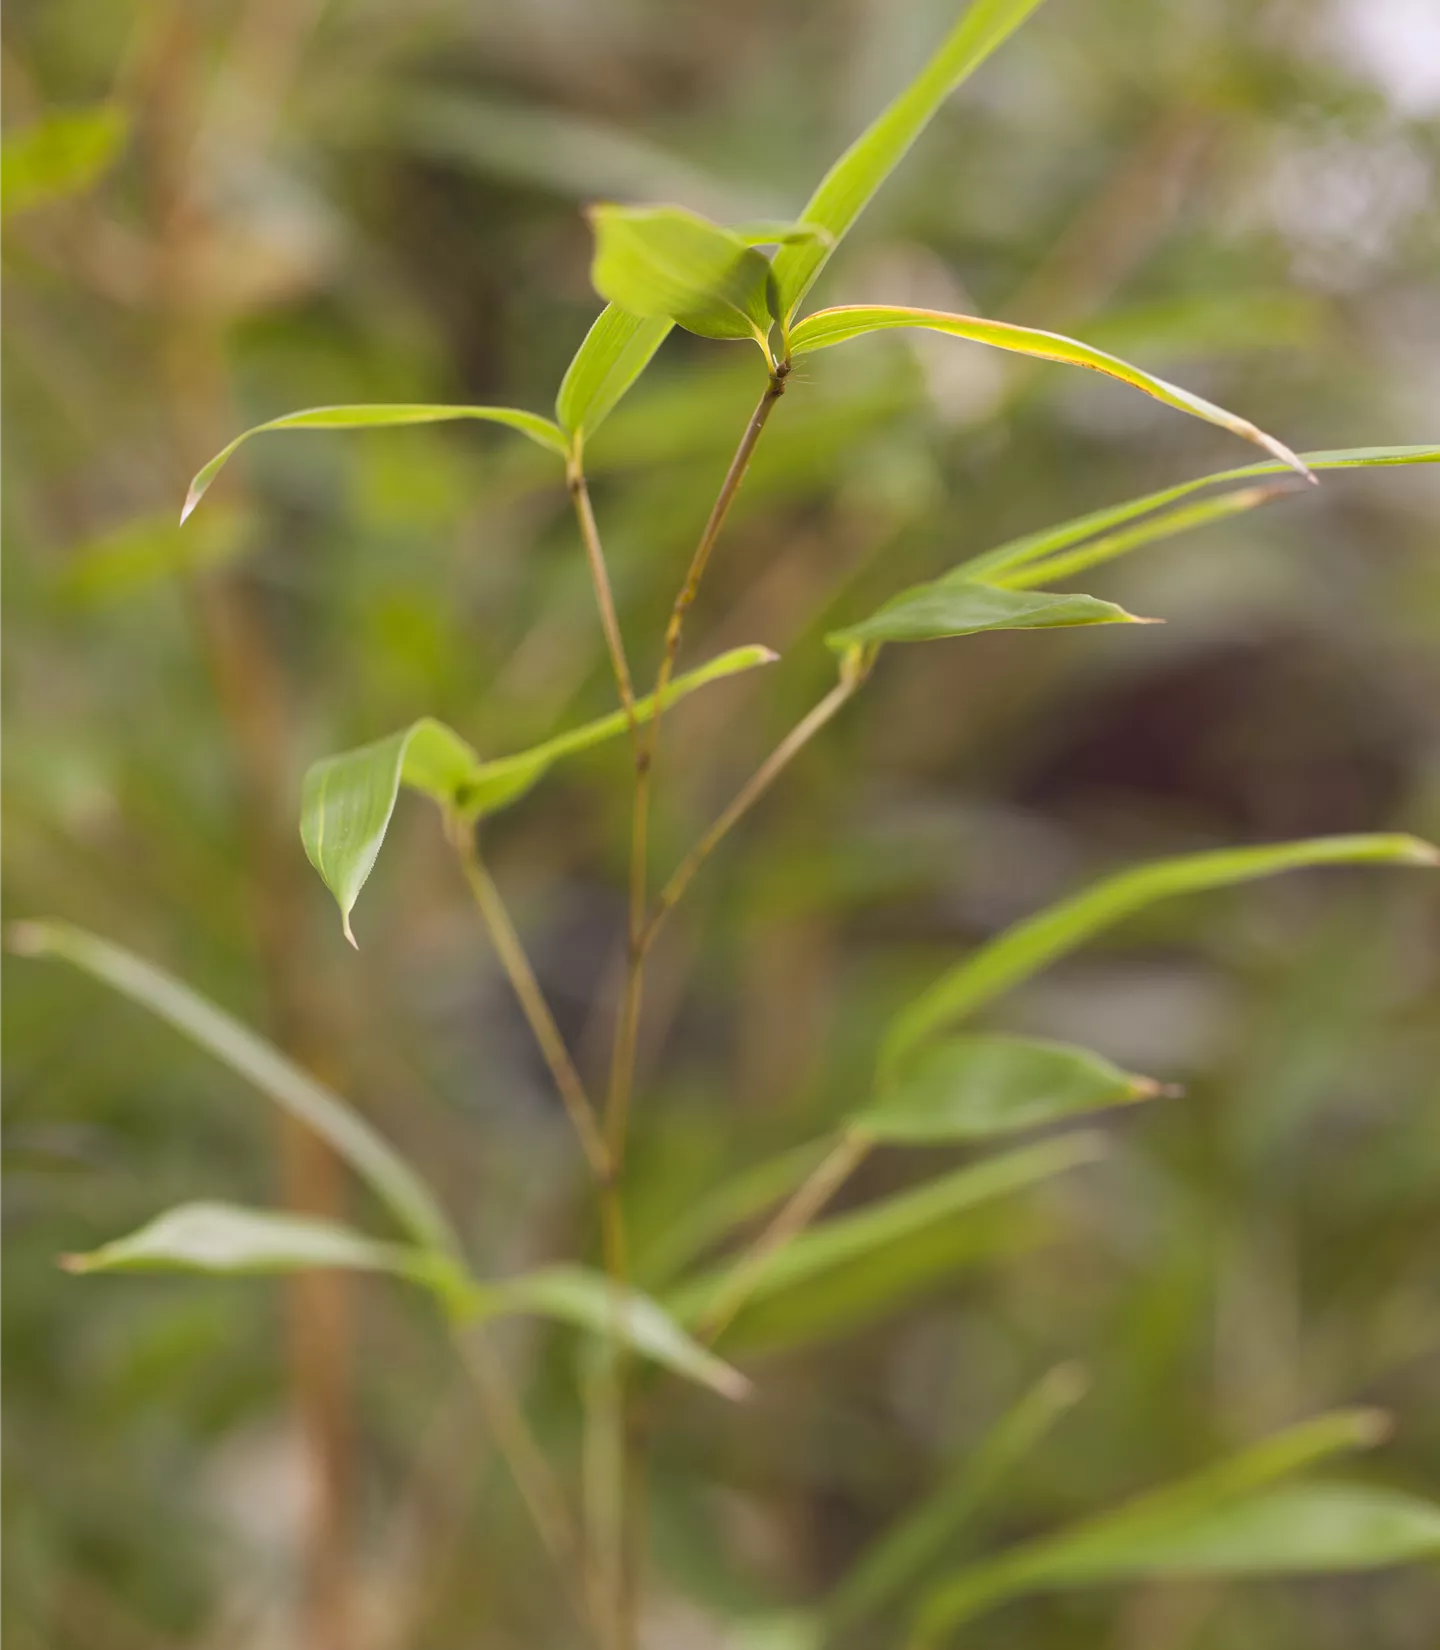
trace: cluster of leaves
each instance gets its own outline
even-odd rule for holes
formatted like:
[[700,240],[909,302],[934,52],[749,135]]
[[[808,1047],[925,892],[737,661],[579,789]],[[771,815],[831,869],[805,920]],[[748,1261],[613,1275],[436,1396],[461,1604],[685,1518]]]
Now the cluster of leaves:
[[[1184,856],[1126,871],[1011,928],[955,965],[893,1017],[878,1053],[872,1094],[837,1133],[727,1188],[691,1221],[688,1245],[660,1301],[579,1267],[555,1266],[501,1281],[475,1275],[439,1202],[415,1171],[342,1101],[189,988],[105,941],[63,924],[26,924],[15,937],[20,950],[61,956],[167,1020],[327,1140],[391,1211],[405,1241],[381,1240],[339,1224],[213,1203],[183,1205],[124,1238],[66,1262],[75,1272],[175,1269],[220,1273],[280,1273],[319,1267],[387,1273],[426,1290],[458,1333],[507,1314],[537,1314],[622,1340],[635,1353],[733,1400],[745,1396],[747,1380],[707,1345],[731,1324],[727,1306],[809,1286],[836,1266],[954,1214],[1012,1194],[1095,1158],[1104,1138],[1085,1133],[1018,1147],[804,1232],[757,1260],[690,1272],[689,1259],[810,1181],[838,1151],[846,1173],[873,1148],[982,1142],[1155,1098],[1166,1088],[1077,1046],[956,1030],[957,1025],[1099,931],[1156,901],[1326,863],[1434,865],[1435,851],[1408,836],[1370,834]],[[1160,539],[1261,505],[1323,469],[1440,461],[1440,447],[1352,449],[1299,456],[1245,419],[1092,345],[1015,324],[906,306],[841,306],[799,315],[809,289],[848,229],[941,103],[1034,9],[1039,0],[976,0],[916,79],[840,159],[795,220],[721,226],[677,207],[595,207],[593,285],[607,303],[562,379],[553,418],[511,407],[398,404],[324,407],[279,417],[242,434],[197,474],[184,507],[188,517],[239,444],[260,431],[355,429],[477,419],[521,433],[563,464],[572,489],[583,479],[586,444],[677,325],[704,338],[755,343],[777,397],[798,357],[878,331],[915,327],[1029,357],[1094,370],[1264,448],[1271,459],[1180,484],[1003,545],[831,632],[846,689],[860,685],[883,645],[989,632],[1149,622],[1094,596],[1036,589]],[[932,1643],[982,1610],[1022,1592],[1158,1574],[1292,1572],[1372,1567],[1440,1552],[1440,1511],[1401,1494],[1334,1485],[1276,1486],[1320,1459],[1376,1440],[1374,1417],[1343,1412],[1311,1423],[1117,1511],[945,1578],[903,1606],[917,1646]],[[300,830],[306,853],[339,903],[344,927],[379,854],[401,788],[430,797],[454,834],[520,799],[560,760],[657,717],[698,687],[770,661],[770,650],[752,645],[727,652],[622,709],[514,755],[483,759],[458,733],[430,718],[314,766],[305,782]],[[1027,1397],[962,1476],[882,1542],[815,1616],[793,1623],[797,1643],[818,1642],[867,1613],[896,1608],[997,1475],[1036,1442],[1071,1394],[1062,1381]]]

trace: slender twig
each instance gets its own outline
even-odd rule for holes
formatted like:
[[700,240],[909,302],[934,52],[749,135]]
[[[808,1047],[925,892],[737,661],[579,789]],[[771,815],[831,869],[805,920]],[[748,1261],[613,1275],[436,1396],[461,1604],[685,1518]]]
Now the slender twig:
[[741,1256],[699,1323],[696,1336],[707,1344],[713,1344],[741,1311],[773,1260],[823,1209],[869,1153],[874,1139],[859,1129],[848,1129],[842,1134],[834,1148],[800,1186],[757,1239]]
[[641,936],[642,950],[647,952],[664,921],[676,906],[703,863],[733,827],[763,795],[793,759],[855,693],[864,677],[856,675],[844,677],[791,731],[766,758],[679,865],[656,898]]
[[472,825],[454,818],[448,823],[448,832],[465,877],[490,934],[491,940],[561,1097],[595,1178],[603,1185],[611,1177],[611,1163],[595,1113],[499,893],[479,854]]
[[475,1387],[487,1423],[541,1539],[560,1576],[566,1597],[583,1623],[586,1617],[583,1598],[579,1595],[574,1578],[574,1562],[580,1550],[578,1536],[561,1487],[532,1432],[495,1353],[481,1333],[456,1326],[453,1336],[460,1358]]
[[632,739],[638,737],[633,685],[614,601],[612,588],[586,479],[577,455],[567,463],[567,485],[580,529],[607,648],[622,707],[625,712]]
[[[623,1163],[643,989],[645,907],[647,895],[648,836],[652,773],[658,738],[658,718],[636,743],[635,762],[636,773],[631,848],[629,954],[626,982],[617,1019],[605,1115],[605,1137],[614,1162]],[[756,446],[772,411],[785,390],[790,364],[784,360],[775,367],[736,450],[706,522],[668,619],[655,686],[658,704],[673,675],[687,613],[695,599],[711,553],[741,485]]]

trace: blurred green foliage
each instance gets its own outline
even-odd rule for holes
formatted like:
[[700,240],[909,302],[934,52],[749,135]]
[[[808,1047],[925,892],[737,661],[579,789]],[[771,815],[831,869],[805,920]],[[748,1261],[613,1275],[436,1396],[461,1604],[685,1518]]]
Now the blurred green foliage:
[[[595,312],[583,202],[665,199],[728,221],[794,214],[826,165],[949,26],[952,0],[759,4],[279,0],[16,0],[6,13],[6,901],[10,916],[56,913],[122,939],[305,1053],[431,1176],[490,1274],[584,1251],[592,1239],[581,1164],[428,811],[401,803],[354,956],[293,831],[306,764],[432,714],[496,757],[613,708],[602,640],[554,459],[484,429],[422,429],[256,441],[182,535],[173,526],[191,473],[248,424],[322,402],[440,400],[544,408]],[[1393,1489],[1440,1489],[1440,1315],[1431,1260],[1440,1222],[1440,950],[1433,878],[1329,872],[1158,908],[988,1011],[988,1028],[1070,1039],[1188,1092],[1108,1122],[1109,1153],[1017,1202],[956,1215],[792,1303],[777,1292],[741,1320],[759,1392],[741,1415],[669,1388],[652,1416],[653,1642],[708,1650],[745,1615],[798,1609],[828,1592],[894,1519],[942,1487],[1025,1391],[1067,1359],[1087,1366],[1089,1391],[968,1515],[951,1562],[1072,1522],[1314,1411],[1360,1400],[1394,1414],[1393,1438],[1358,1471]],[[723,1178],[804,1142],[858,1107],[886,1017],[967,947],[1136,856],[1342,830],[1440,831],[1434,472],[1348,474],[1088,575],[1089,589],[1167,626],[986,637],[900,650],[708,867],[658,950],[648,997],[631,1198],[638,1267]],[[939,117],[828,268],[815,295],[973,311],[1073,333],[1180,380],[1304,449],[1437,437],[1436,24],[1399,0],[1052,0]],[[121,1002],[61,971],[6,961],[7,1634],[17,1650],[287,1644],[314,1518],[294,1366],[306,1307],[263,1285],[65,1278],[53,1266],[189,1196],[272,1203],[295,1157],[238,1082]],[[706,690],[670,715],[662,742],[654,859],[665,868],[832,677],[823,635],[1000,540],[1240,460],[1230,439],[1097,380],[907,333],[805,358],[749,478],[686,638],[689,665],[744,642],[776,648],[780,665]],[[351,1646],[562,1643],[551,1581],[430,1320],[395,1288],[352,1290],[341,1447]],[[587,450],[624,627],[640,672],[762,375],[753,355],[677,333]],[[491,860],[586,1074],[601,1071],[623,927],[629,796],[624,749],[612,743],[567,764],[486,828]],[[1420,1650],[1440,1617],[1433,1573],[1292,1584],[1114,1586],[1013,1603],[989,1628],[1030,1647]],[[506,1345],[545,1448],[572,1475],[574,1341],[535,1334]],[[866,1165],[855,1199],[902,1192],[924,1172],[898,1152]],[[53,141],[54,122],[99,113],[103,139]],[[40,156],[13,203],[11,157]]]

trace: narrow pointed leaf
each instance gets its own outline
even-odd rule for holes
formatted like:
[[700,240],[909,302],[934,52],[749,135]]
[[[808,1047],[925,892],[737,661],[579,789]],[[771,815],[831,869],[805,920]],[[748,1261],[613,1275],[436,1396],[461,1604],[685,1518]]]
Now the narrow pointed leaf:
[[570,1323],[603,1337],[610,1335],[618,1324],[628,1345],[634,1351],[731,1400],[746,1398],[751,1386],[744,1376],[696,1342],[659,1303],[632,1288],[619,1291],[605,1276],[574,1266],[557,1266],[532,1273],[499,1285],[505,1310],[535,1313]]
[[771,262],[739,237],[693,213],[677,207],[628,207],[601,205],[589,209],[595,237],[592,283],[603,298],[635,315],[673,321],[692,332],[716,339],[764,339],[772,323],[766,297]]
[[888,1073],[922,1042],[1016,985],[1109,926],[1159,900],[1242,883],[1294,869],[1331,864],[1386,864],[1429,867],[1440,863],[1436,849],[1416,838],[1395,833],[1310,839],[1292,843],[1200,853],[1162,860],[1125,871],[1006,930],[949,971],[893,1020],[882,1045],[881,1068]]
[[983,631],[1072,627],[1103,624],[1155,622],[1138,618],[1117,605],[1087,595],[1013,591],[979,583],[944,579],[914,587],[891,599],[870,618],[827,635],[827,646],[842,653],[853,647],[891,642],[918,641],[974,634]]
[[[799,1286],[906,1239],[947,1218],[1012,1194],[1103,1156],[1104,1140],[1093,1134],[1077,1133],[998,1156],[883,1200],[852,1214],[836,1216],[801,1234],[772,1257],[765,1269],[756,1276],[746,1298],[753,1304]],[[682,1323],[698,1322],[727,1285],[732,1271],[728,1266],[683,1286],[667,1304]]]
[[1431,1557],[1440,1551],[1440,1508],[1391,1491],[1327,1484],[1281,1486],[1278,1482],[1329,1456],[1374,1444],[1385,1432],[1383,1419],[1370,1410],[1328,1415],[1291,1429],[1209,1469],[1051,1537],[1028,1543],[963,1572],[931,1595],[918,1616],[918,1643],[929,1644],[1001,1601],[1033,1591],[1171,1575],[1252,1575],[1366,1569]]
[[158,1016],[237,1073],[328,1142],[390,1209],[400,1224],[421,1247],[456,1255],[459,1245],[444,1214],[422,1180],[359,1114],[339,1097],[307,1075],[272,1046],[192,989],[126,950],[73,925],[57,922],[26,922],[11,930],[11,945],[18,953],[60,957]]
[[130,122],[124,110],[116,104],[107,103],[88,108],[50,111],[33,123],[6,133],[0,143],[0,215],[5,217],[82,193],[98,181],[119,157],[127,139]]
[[[301,835],[306,854],[338,902],[346,935],[355,944],[349,915],[379,855],[402,784],[428,796],[441,806],[472,820],[517,800],[557,761],[623,734],[629,726],[624,711],[616,711],[515,755],[484,762],[452,729],[428,717],[380,740],[316,762],[307,773],[302,792]],[[753,645],[732,650],[673,680],[663,697],[666,709],[708,683],[773,661],[777,657],[770,649]],[[636,701],[637,720],[648,721],[654,714],[654,695]]]
[[518,431],[545,448],[564,457],[568,446],[562,430],[547,418],[523,410],[504,407],[429,404],[356,404],[306,409],[262,423],[240,434],[213,458],[194,476],[180,518],[184,523],[234,452],[253,436],[270,431],[297,430],[342,430],[404,426],[464,420],[498,423]]
[[851,1122],[879,1141],[919,1145],[980,1139],[1059,1122],[1081,1114],[1140,1102],[1162,1092],[1160,1084],[1124,1071],[1090,1051],[1059,1043],[1004,1035],[968,1035],[948,1038],[918,1052]]
[[135,1232],[88,1253],[63,1257],[64,1268],[75,1273],[165,1270],[228,1274],[277,1274],[320,1268],[378,1271],[413,1279],[425,1276],[435,1260],[433,1252],[377,1241],[343,1224],[320,1218],[260,1210],[219,1202],[192,1202],[169,1210]]
[[828,231],[829,243],[809,243],[784,247],[774,261],[785,314],[791,316],[833,250],[948,96],[1035,10],[1041,0],[974,0],[921,70],[831,168],[800,215],[800,220]]
[[[1210,474],[1077,517],[1047,529],[1011,540],[962,564],[951,576],[1020,586],[1016,571],[1176,502],[1207,487],[1266,476],[1282,475],[1292,468],[1288,464],[1265,462]],[[1305,453],[1300,456],[1309,470],[1391,467],[1440,462],[1440,445],[1403,446],[1341,449]],[[1125,544],[1115,554],[1134,546]],[[1168,529],[1177,532],[1183,523]]]
[[570,439],[582,442],[595,431],[648,364],[671,329],[672,322],[665,316],[642,318],[609,303],[592,326],[564,376],[557,397],[556,412],[560,427]]
[[1096,371],[1146,393],[1165,404],[1227,430],[1264,448],[1298,474],[1313,480],[1309,469],[1289,448],[1253,424],[1207,400],[1108,353],[1062,335],[999,321],[904,306],[848,306],[815,312],[797,324],[790,337],[792,355],[829,347],[875,331],[899,328],[919,328],[956,336],[1014,353]]
[[940,1558],[979,1509],[992,1500],[1022,1460],[1029,1455],[1085,1393],[1085,1374],[1074,1364],[1062,1364],[1049,1371],[1006,1412],[976,1447],[953,1465],[937,1488],[866,1551],[824,1604],[824,1620],[833,1634],[912,1594],[916,1582]]

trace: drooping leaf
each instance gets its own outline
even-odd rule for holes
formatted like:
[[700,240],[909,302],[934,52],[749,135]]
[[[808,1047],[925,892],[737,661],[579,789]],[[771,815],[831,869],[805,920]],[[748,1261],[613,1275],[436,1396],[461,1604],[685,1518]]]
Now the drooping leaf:
[[784,247],[774,262],[784,312],[788,320],[845,233],[948,96],[1035,10],[1041,0],[975,0],[921,70],[831,168],[800,215],[800,220],[828,231],[830,242],[812,242]]
[[1103,929],[1158,900],[1228,886],[1304,867],[1344,863],[1432,866],[1440,862],[1436,849],[1415,838],[1396,833],[1321,838],[1268,846],[1199,853],[1154,862],[1121,873],[1006,930],[949,971],[893,1019],[882,1044],[881,1067],[888,1073],[924,1040],[1008,990]]
[[588,211],[596,239],[591,282],[602,297],[635,315],[673,321],[699,335],[719,339],[765,339],[772,324],[766,294],[771,262],[742,238],[683,208],[599,205]]
[[640,318],[610,303],[595,321],[566,372],[557,395],[556,413],[560,428],[573,440],[581,443],[595,431],[648,364],[671,329],[672,322],[665,316]]
[[1003,1035],[961,1035],[924,1047],[898,1070],[885,1087],[851,1122],[878,1141],[919,1144],[979,1139],[1050,1124],[1084,1113],[1140,1102],[1162,1092],[1161,1084],[1126,1072],[1090,1051],[1054,1042]]
[[[427,717],[381,740],[316,762],[307,773],[302,792],[301,837],[308,857],[338,902],[347,938],[355,943],[349,916],[382,846],[401,785],[416,790],[469,821],[512,803],[532,787],[556,761],[623,734],[629,725],[624,711],[616,711],[515,755],[486,761],[447,726]],[[754,645],[732,650],[673,680],[664,696],[665,709],[709,683],[775,660],[772,650]],[[654,715],[654,696],[636,701],[636,720],[647,721]]]
[[[1078,1133],[1013,1151],[964,1168],[850,1214],[835,1216],[803,1233],[777,1252],[754,1278],[747,1297],[751,1304],[806,1284],[834,1270],[901,1241],[953,1215],[1012,1194],[1075,1167],[1098,1160],[1104,1150],[1104,1140],[1095,1134]],[[733,1270],[727,1266],[681,1287],[667,1303],[681,1323],[699,1322],[727,1287]]]
[[6,133],[0,143],[0,216],[5,217],[87,191],[112,166],[126,143],[130,122],[123,108],[108,103],[88,108],[50,112],[28,126]]
[[1074,1364],[1062,1364],[1049,1371],[1004,1414],[975,1448],[953,1463],[936,1489],[861,1555],[858,1561],[824,1603],[823,1619],[831,1635],[900,1602],[954,1542],[957,1535],[985,1503],[993,1499],[1020,1462],[1032,1453],[1062,1416],[1080,1400],[1086,1384],[1083,1372]]
[[917,586],[889,600],[869,618],[827,635],[827,645],[842,653],[855,646],[953,637],[995,630],[1062,628],[1102,624],[1155,622],[1136,617],[1115,604],[1085,595],[1011,591],[989,585],[945,579]]
[[1020,1546],[963,1572],[931,1595],[918,1616],[916,1643],[930,1645],[980,1613],[1021,1594],[1055,1588],[1180,1575],[1279,1575],[1371,1569],[1432,1557],[1440,1552],[1440,1507],[1394,1491],[1323,1483],[1277,1487],[1277,1482],[1326,1456],[1374,1443],[1383,1430],[1373,1412],[1344,1412],[1297,1427],[1213,1468],[1059,1534]]
[[876,331],[900,328],[919,328],[956,336],[1010,352],[1100,372],[1140,390],[1167,405],[1225,429],[1260,446],[1301,475],[1313,479],[1305,464],[1285,445],[1247,421],[1209,401],[1106,352],[1065,336],[1009,323],[906,306],[843,306],[815,312],[798,323],[791,334],[791,351],[795,355],[836,345]]
[[448,806],[479,765],[478,755],[446,725],[426,717],[381,740],[311,765],[303,784],[300,832],[306,854],[339,904],[346,938],[356,944],[349,920],[355,902],[371,872],[385,836],[402,782]]
[[344,1101],[310,1077],[267,1042],[187,986],[124,949],[66,922],[25,922],[11,929],[11,948],[25,955],[49,955],[64,959],[172,1025],[326,1140],[391,1210],[400,1224],[422,1248],[457,1255],[460,1248],[448,1221],[423,1181],[368,1123]]
[[405,426],[464,420],[498,423],[518,431],[548,450],[564,456],[569,448],[563,431],[551,420],[523,410],[504,407],[431,404],[356,404],[306,409],[262,423],[243,432],[211,459],[193,478],[181,514],[182,523],[190,516],[224,465],[241,445],[259,433],[286,430],[341,430]]
[[[1016,571],[1178,501],[1207,487],[1287,473],[1289,464],[1264,462],[1198,477],[1007,542],[967,561],[955,570],[953,576],[1019,586],[1012,576]],[[1387,467],[1440,462],[1440,444],[1327,450],[1300,455],[1309,470]]]
[[504,1310],[536,1313],[572,1324],[605,1338],[619,1327],[630,1349],[734,1401],[747,1397],[751,1384],[737,1371],[696,1342],[658,1302],[634,1289],[619,1290],[603,1275],[575,1266],[557,1266],[527,1274],[498,1286]]
[[322,1218],[254,1209],[221,1202],[194,1202],[168,1210],[135,1232],[88,1253],[64,1256],[61,1264],[74,1273],[126,1271],[188,1271],[236,1275],[278,1274],[321,1268],[378,1271],[429,1284],[439,1258],[431,1251],[377,1241],[343,1224]]

